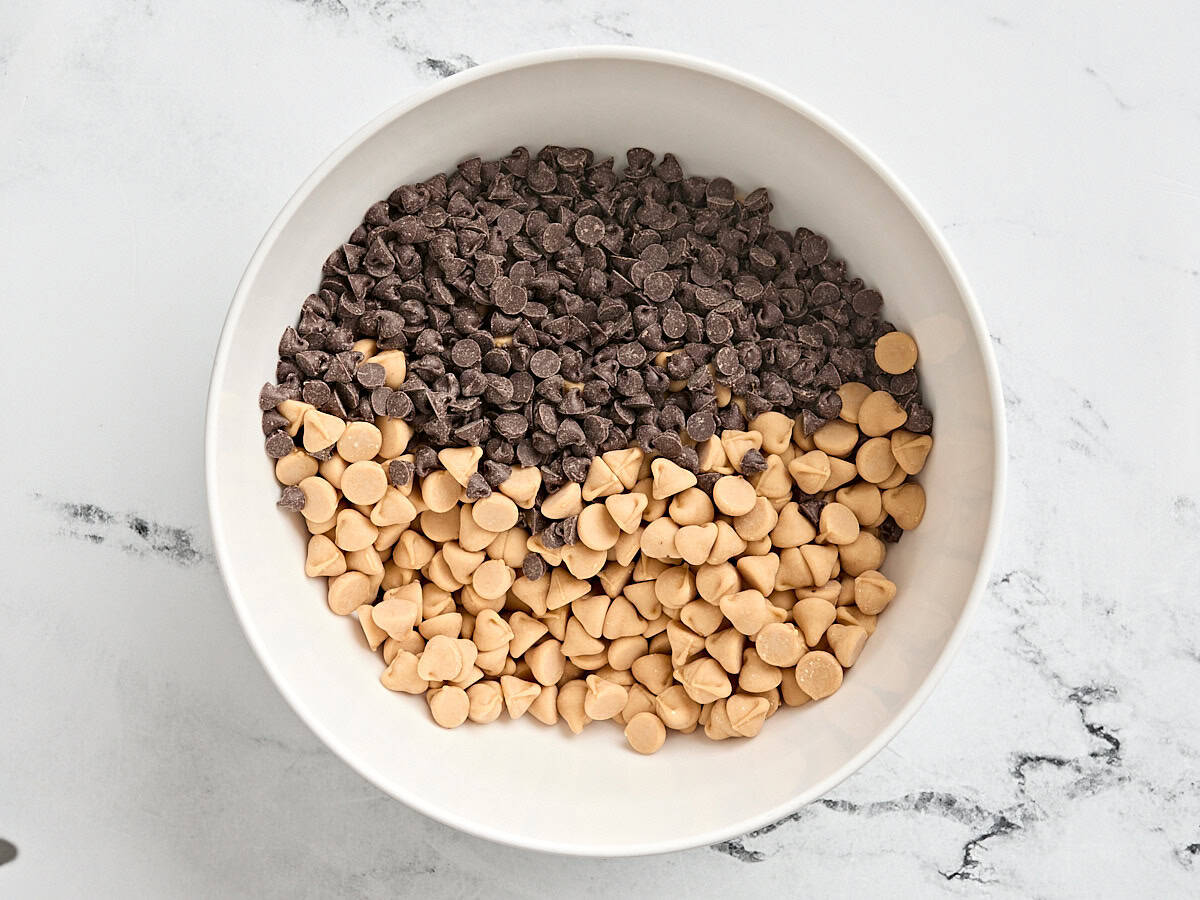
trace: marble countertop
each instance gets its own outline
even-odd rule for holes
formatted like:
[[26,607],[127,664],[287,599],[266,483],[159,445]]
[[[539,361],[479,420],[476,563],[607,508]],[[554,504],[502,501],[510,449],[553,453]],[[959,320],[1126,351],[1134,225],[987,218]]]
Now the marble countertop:
[[[8,465],[4,479],[0,763],[0,894],[7,896],[590,896],[851,893],[1059,896],[1196,894],[1200,889],[1200,615],[1197,604],[1200,442],[1195,385],[1200,378],[1200,81],[1195,76],[1200,10],[1187,1],[1109,6],[1098,16],[1080,4],[822,3],[683,3],[373,0],[214,2],[17,0],[0,19],[0,259],[5,276]],[[710,56],[776,82],[832,115],[889,163],[942,225],[982,301],[1002,370],[1009,414],[1011,484],[1001,551],[986,598],[958,657],[928,703],[881,755],[823,799],[771,827],[716,846],[650,859],[588,861],[514,851],[449,830],[381,794],[326,750],[272,688],[241,634],[210,554],[201,471],[203,402],[216,335],[243,266],[272,217],[317,162],[355,127],[411,90],[463,68],[515,52],[572,43],[640,43]]]

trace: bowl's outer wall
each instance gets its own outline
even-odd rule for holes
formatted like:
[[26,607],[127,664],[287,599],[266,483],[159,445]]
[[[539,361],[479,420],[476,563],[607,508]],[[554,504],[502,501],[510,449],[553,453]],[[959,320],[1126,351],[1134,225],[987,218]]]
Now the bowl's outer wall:
[[[441,820],[493,839],[560,852],[607,854],[653,852],[714,840],[764,823],[825,791],[861,763],[909,716],[964,613],[989,543],[1001,430],[990,358],[966,293],[939,246],[881,174],[823,126],[779,100],[714,73],[627,54],[627,58],[559,58],[462,80],[379,127],[293,200],[291,217],[281,216],[248,269],[224,332],[210,399],[208,475],[214,534],[227,584],[252,643],[283,693],[312,728],[348,762],[386,791]],[[421,699],[389,693],[378,682],[382,661],[367,650],[355,619],[332,616],[324,602],[324,583],[305,578],[302,567],[304,530],[274,505],[278,491],[263,453],[255,398],[262,383],[272,377],[279,334],[317,284],[321,263],[360,221],[365,209],[400,184],[428,177],[470,155],[497,157],[522,143],[535,151],[546,143],[585,146],[619,158],[632,145],[676,153],[688,173],[728,176],[742,192],[768,185],[777,227],[807,226],[824,233],[855,274],[885,293],[885,316],[918,339],[924,391],[936,414],[935,449],[923,476],[929,507],[921,529],[892,548],[885,569],[901,591],[839,693],[822,703],[780,712],[755,740],[713,743],[698,735],[673,737],[655,757],[636,758],[624,748],[620,727],[597,723],[577,738],[528,720],[447,731],[433,726]]]

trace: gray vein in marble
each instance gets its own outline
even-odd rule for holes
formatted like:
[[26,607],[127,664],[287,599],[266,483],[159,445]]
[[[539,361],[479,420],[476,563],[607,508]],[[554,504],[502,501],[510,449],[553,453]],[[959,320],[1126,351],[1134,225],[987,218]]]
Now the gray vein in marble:
[[1090,66],[1084,66],[1084,72],[1099,83],[1103,87],[1120,109],[1126,112],[1135,108],[1122,98],[1116,91],[1112,84],[1105,78],[1097,73],[1095,69]]
[[115,547],[124,553],[137,556],[154,556],[182,566],[192,566],[211,562],[211,554],[197,547],[198,542],[194,533],[188,529],[153,521],[137,513],[111,511],[95,504],[84,502],[50,501],[36,493],[34,497],[48,503],[61,524],[59,534],[94,544]]
[[422,68],[440,77],[448,77],[478,65],[476,60],[464,54],[460,54],[450,58],[441,58],[427,57],[420,62]]

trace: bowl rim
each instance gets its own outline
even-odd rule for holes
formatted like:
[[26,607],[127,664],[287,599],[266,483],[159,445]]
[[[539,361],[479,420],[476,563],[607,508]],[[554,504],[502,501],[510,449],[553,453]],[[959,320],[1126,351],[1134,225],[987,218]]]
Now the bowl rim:
[[[852,135],[826,115],[777,86],[724,64],[673,51],[616,45],[566,46],[514,55],[474,67],[417,90],[377,115],[343,141],[313,170],[278,213],[257,246],[240,279],[222,325],[207,393],[205,428],[205,488],[214,551],[221,577],[245,636],[272,683],[307,727],[347,765],[383,792],[431,818],[469,834],[508,846],[547,853],[583,857],[620,857],[662,854],[729,840],[772,824],[829,792],[877,755],[912,718],[937,686],[964,639],[970,621],[980,603],[996,554],[1004,505],[1007,462],[1005,410],[997,364],[980,307],[944,237],[928,213],[888,167]],[[356,148],[396,118],[462,85],[520,68],[580,59],[659,63],[719,78],[763,95],[815,123],[870,167],[901,201],[932,242],[953,281],[966,309],[973,337],[981,353],[993,427],[992,507],[975,576],[963,609],[942,650],[920,687],[876,737],[831,775],[782,804],[703,834],[636,844],[580,844],[532,839],[465,819],[385,783],[385,776],[355,759],[352,749],[324,727],[271,665],[263,636],[254,628],[232,568],[215,491],[218,457],[215,412],[231,349],[233,331],[267,253],[293,215],[317,185]]]

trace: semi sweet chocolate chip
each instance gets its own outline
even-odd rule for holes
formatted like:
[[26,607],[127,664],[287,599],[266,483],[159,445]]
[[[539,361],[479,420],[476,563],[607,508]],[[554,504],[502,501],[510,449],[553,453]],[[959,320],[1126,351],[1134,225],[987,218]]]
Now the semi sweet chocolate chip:
[[268,456],[272,458],[278,459],[288,455],[296,448],[293,439],[288,435],[287,431],[281,429],[267,436],[265,443],[265,448]]
[[290,511],[297,512],[301,511],[304,507],[306,498],[304,493],[298,486],[288,486],[283,488],[280,499],[277,503],[279,507]]

